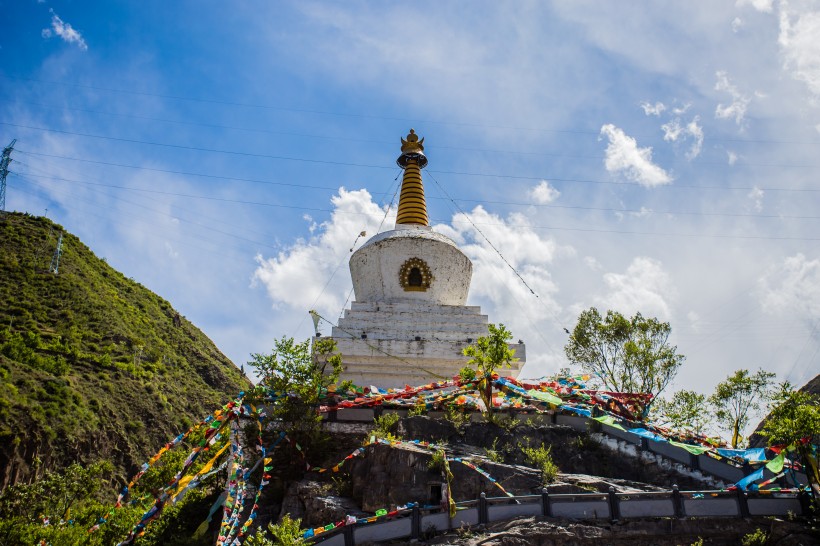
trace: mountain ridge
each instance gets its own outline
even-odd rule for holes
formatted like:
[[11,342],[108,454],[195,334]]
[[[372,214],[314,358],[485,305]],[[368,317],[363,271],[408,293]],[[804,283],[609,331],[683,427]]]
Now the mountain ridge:
[[[252,384],[206,336],[161,297],[109,266],[75,236],[46,218],[7,212],[0,220],[0,424],[0,487],[36,479],[48,470],[58,469],[77,461],[86,464],[106,458],[114,463],[116,478],[123,479],[134,472],[141,463],[166,442]],[[62,254],[57,275],[50,270],[51,256],[57,244],[58,232],[62,233]]]

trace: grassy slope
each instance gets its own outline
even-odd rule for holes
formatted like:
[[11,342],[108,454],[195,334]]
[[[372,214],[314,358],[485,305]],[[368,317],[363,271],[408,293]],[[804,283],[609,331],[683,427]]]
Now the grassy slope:
[[61,227],[46,219],[11,213],[0,221],[0,487],[39,476],[47,469],[59,468],[76,460],[86,462],[109,457],[122,477],[128,475],[161,445],[250,385],[246,379],[200,330],[176,313],[168,302],[110,267],[73,236],[64,232],[59,275],[47,271]]

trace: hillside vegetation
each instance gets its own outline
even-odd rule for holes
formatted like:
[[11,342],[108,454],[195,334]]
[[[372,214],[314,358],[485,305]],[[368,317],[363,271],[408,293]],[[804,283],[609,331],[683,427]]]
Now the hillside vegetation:
[[[105,458],[113,463],[116,477],[125,478],[162,445],[251,384],[202,332],[174,310],[170,303],[133,280],[126,278],[93,253],[77,238],[45,218],[13,213],[0,218],[0,488],[16,483],[27,482],[77,461],[86,464]],[[60,231],[63,235],[58,275],[48,270]]]

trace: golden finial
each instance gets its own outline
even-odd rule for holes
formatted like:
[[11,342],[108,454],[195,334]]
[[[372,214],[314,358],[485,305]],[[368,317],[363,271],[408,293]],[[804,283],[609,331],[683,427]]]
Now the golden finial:
[[415,133],[414,129],[411,128],[406,140],[403,138],[401,138],[402,145],[400,150],[404,153],[423,153],[424,147],[423,145],[424,139],[423,137],[419,142],[419,137]]
[[401,154],[396,163],[402,168],[406,168],[409,162],[415,161],[420,168],[424,168],[428,162],[424,152],[424,137],[420,140],[412,127],[406,139],[401,137]]
[[424,154],[423,137],[420,141],[414,130],[410,129],[406,139],[401,138],[402,145],[401,149],[402,153],[396,162],[404,171],[396,220],[397,224],[429,226],[426,208],[426,203],[421,175],[421,171],[429,162]]

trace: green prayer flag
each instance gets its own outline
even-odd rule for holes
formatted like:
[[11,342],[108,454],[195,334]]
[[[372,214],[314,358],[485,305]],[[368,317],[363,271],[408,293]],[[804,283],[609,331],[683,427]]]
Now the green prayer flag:
[[773,459],[766,464],[766,468],[770,471],[776,474],[781,472],[783,468],[785,460],[785,453],[781,452],[778,456]]
[[604,424],[608,425],[621,430],[625,430],[623,427],[615,422],[615,418],[609,415],[598,417],[594,417],[593,419]]
[[690,453],[696,455],[700,455],[710,450],[710,448],[696,445],[688,444],[677,442],[670,440],[668,444],[684,449]]
[[542,391],[532,390],[527,391],[527,393],[530,397],[540,401],[546,402],[553,405],[560,405],[564,402],[560,398],[550,393]]

